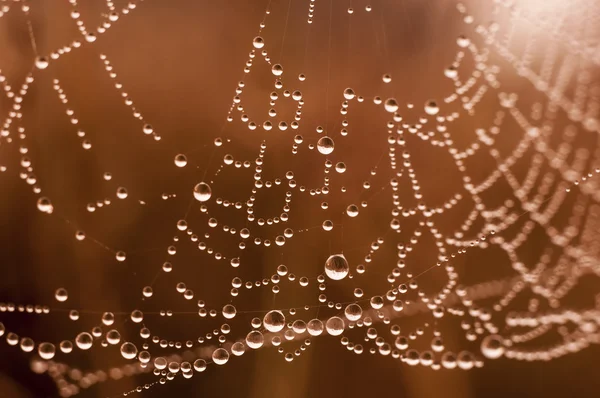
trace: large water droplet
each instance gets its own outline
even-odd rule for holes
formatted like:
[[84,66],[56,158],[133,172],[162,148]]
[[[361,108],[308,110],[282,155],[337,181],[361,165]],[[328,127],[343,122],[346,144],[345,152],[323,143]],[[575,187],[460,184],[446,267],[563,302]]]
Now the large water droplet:
[[272,310],[267,313],[263,319],[263,324],[266,329],[271,332],[279,332],[284,328],[285,324],[285,317],[281,311],[276,310]]
[[481,347],[481,351],[483,355],[487,358],[492,359],[496,359],[501,357],[504,353],[505,349],[503,341],[501,337],[497,335],[489,335],[482,340]]
[[56,350],[56,348],[53,343],[43,342],[38,347],[38,353],[42,359],[49,360],[53,358],[55,354]]
[[120,350],[122,356],[126,359],[133,359],[137,356],[138,350],[136,346],[132,343],[130,342],[126,342],[121,345]]
[[326,323],[326,329],[329,334],[333,336],[337,336],[343,333],[345,325],[343,319],[339,317],[335,316],[330,318],[329,318]]
[[393,113],[397,111],[399,107],[397,102],[394,98],[390,98],[385,101],[384,107],[387,112]]
[[259,331],[256,330],[250,331],[246,337],[246,343],[249,347],[253,349],[257,349],[261,347],[264,343],[264,338],[263,334]]
[[212,354],[212,358],[215,364],[219,365],[223,365],[228,362],[229,358],[229,354],[228,351],[223,348],[217,348]]
[[86,332],[83,332],[78,334],[75,340],[75,342],[78,348],[82,350],[87,350],[91,348],[93,343],[93,338],[90,334]]
[[332,153],[334,149],[334,141],[330,137],[326,136],[319,138],[317,145],[318,152],[325,155],[328,155]]
[[343,279],[348,275],[349,271],[349,265],[346,259],[343,254],[337,254],[329,256],[325,263],[325,272],[328,277],[334,280],[339,280]]
[[259,49],[263,48],[265,44],[264,41],[264,39],[260,36],[256,36],[253,40],[253,44],[254,48]]
[[195,199],[201,202],[205,202],[209,200],[212,194],[212,191],[210,186],[204,182],[199,182],[194,188],[193,194]]

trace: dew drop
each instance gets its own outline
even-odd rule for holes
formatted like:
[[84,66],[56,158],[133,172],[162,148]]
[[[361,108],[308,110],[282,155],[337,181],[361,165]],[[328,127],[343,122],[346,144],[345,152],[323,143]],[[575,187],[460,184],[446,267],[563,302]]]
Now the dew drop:
[[127,189],[123,187],[119,187],[116,192],[117,198],[121,199],[125,199],[128,197],[128,193]]
[[154,359],[154,365],[158,370],[162,370],[166,368],[168,364],[167,360],[163,357],[158,357]]
[[195,199],[201,202],[205,202],[207,201],[211,198],[212,192],[211,188],[208,184],[204,182],[200,182],[194,187],[193,194]]
[[23,352],[30,352],[34,350],[35,345],[34,341],[31,338],[25,337],[21,339],[20,347]]
[[271,332],[279,332],[284,328],[285,324],[285,317],[281,311],[276,310],[272,310],[265,315],[263,319],[263,324],[266,329]]
[[229,355],[228,351],[223,348],[218,348],[212,352],[212,358],[215,364],[219,365],[223,365],[227,363],[229,359]]
[[347,305],[344,312],[346,317],[349,321],[356,321],[360,319],[362,315],[362,309],[359,304],[353,303],[348,305]]
[[121,340],[121,336],[119,332],[115,329],[113,329],[108,332],[107,331],[106,338],[107,342],[112,345],[117,345]]
[[351,204],[346,208],[346,212],[348,216],[352,217],[356,217],[359,213],[359,209],[357,205]]
[[188,161],[187,162],[187,157],[183,154],[179,154],[175,156],[174,161],[174,162],[176,166],[181,168],[186,166]]
[[324,326],[321,320],[317,319],[311,319],[307,324],[307,329],[308,333],[312,336],[317,336],[321,335],[324,329]]
[[280,64],[276,64],[274,65],[273,65],[271,70],[273,75],[276,76],[281,76],[283,73],[283,68]]
[[426,102],[424,109],[427,114],[432,116],[438,114],[439,110],[439,108],[436,102],[432,100],[430,100]]
[[334,149],[334,140],[327,136],[324,136],[319,139],[317,143],[317,148],[320,154],[328,155],[332,153]]
[[91,348],[93,343],[93,338],[90,334],[86,332],[81,332],[83,333],[79,333],[76,337],[75,342],[78,348],[82,350],[87,350]]
[[482,340],[481,345],[481,351],[484,356],[489,359],[495,359],[499,358],[503,355],[505,350],[503,341],[501,337],[497,335],[489,335]]
[[227,319],[231,319],[235,317],[236,313],[236,307],[230,304],[228,304],[223,307],[222,312],[223,317]]
[[60,288],[55,291],[55,299],[60,302],[65,302],[68,298],[68,294],[67,290],[63,288]]
[[193,365],[194,369],[198,372],[202,372],[206,370],[207,365],[205,360],[203,359],[198,359],[194,361]]
[[340,174],[345,172],[346,170],[346,164],[343,162],[338,162],[335,167],[335,170]]
[[126,253],[123,251],[117,251],[115,255],[116,260],[120,262],[122,262],[126,260]]
[[130,315],[130,319],[135,323],[141,323],[143,320],[143,315],[142,311],[138,310],[133,310]]
[[42,212],[47,214],[51,214],[53,211],[53,206],[50,200],[46,197],[40,197],[37,202],[37,206],[38,210]]
[[138,350],[136,346],[132,343],[130,342],[126,342],[121,345],[120,350],[121,354],[125,359],[129,359],[129,360],[133,359],[137,356]]
[[46,69],[49,65],[49,60],[47,57],[43,56],[37,56],[35,60],[35,67],[41,70]]
[[330,256],[325,263],[325,273],[330,279],[335,280],[342,280],[348,275],[349,271],[349,265],[344,255],[342,254],[336,254]]
[[345,325],[343,319],[339,317],[335,316],[328,319],[325,326],[328,333],[329,334],[333,336],[337,336],[342,334],[344,330]]
[[353,89],[351,88],[346,88],[343,94],[345,99],[347,100],[351,100],[355,98],[355,93]]
[[259,331],[256,330],[250,331],[246,337],[246,343],[249,347],[253,349],[257,349],[263,346],[264,342],[264,338],[263,334]]
[[44,342],[38,346],[38,352],[39,356],[43,359],[48,360],[52,359],[55,355],[56,351],[56,347],[52,343]]
[[259,49],[263,48],[265,44],[264,41],[264,39],[260,36],[256,36],[253,40],[253,44],[254,48]]
[[397,102],[394,98],[390,98],[386,100],[384,106],[385,110],[390,113],[393,113],[397,111],[399,107]]
[[104,312],[102,315],[101,320],[104,325],[109,326],[113,324],[115,320],[115,317],[113,313],[111,312]]
[[245,347],[243,343],[238,341],[239,342],[235,342],[231,347],[231,351],[235,356],[239,356],[243,355],[245,351]]
[[59,345],[60,351],[67,354],[73,351],[73,344],[71,341],[67,340],[63,340]]
[[142,129],[144,134],[149,135],[153,133],[154,131],[153,126],[150,124],[145,124]]

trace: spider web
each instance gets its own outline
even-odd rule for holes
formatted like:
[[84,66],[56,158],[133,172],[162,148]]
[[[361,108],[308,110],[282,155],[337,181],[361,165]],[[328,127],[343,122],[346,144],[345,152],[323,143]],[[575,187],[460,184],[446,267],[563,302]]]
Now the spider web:
[[[57,285],[54,298],[39,304],[0,303],[3,318],[17,312],[52,317],[52,323],[89,317],[96,327],[80,328],[60,342],[20,336],[0,323],[7,346],[18,346],[31,360],[32,371],[51,375],[63,397],[73,396],[93,385],[146,373],[152,380],[123,394],[138,392],[221,365],[256,348],[280,351],[283,362],[299,361],[314,339],[331,334],[352,354],[389,356],[411,366],[468,370],[501,357],[515,360],[548,361],[600,343],[600,306],[596,279],[600,274],[600,175],[599,116],[600,11],[594,1],[563,2],[501,1],[457,5],[452,15],[464,24],[445,66],[436,65],[435,75],[446,80],[446,94],[417,105],[405,102],[394,83],[395,60],[383,3],[340,7],[324,0],[304,1],[306,45],[301,66],[282,62],[288,28],[300,17],[291,11],[293,2],[269,3],[254,37],[248,39],[249,54],[218,137],[200,134],[204,146],[178,151],[142,107],[143,99],[133,98],[106,50],[95,55],[112,88],[136,123],[136,133],[170,154],[172,169],[193,170],[193,180],[167,182],[161,193],[142,193],[121,183],[119,173],[105,172],[95,180],[114,184],[116,196],[79,203],[87,219],[94,218],[98,231],[81,223],[44,182],[28,138],[37,134],[28,124],[27,98],[45,74],[51,76],[51,87],[83,152],[95,149],[93,124],[78,119],[78,102],[70,102],[72,84],[52,76],[54,64],[68,63],[70,54],[94,48],[115,25],[123,24],[145,4],[142,0],[121,5],[108,0],[97,28],[87,26],[75,0],[70,0],[70,15],[82,37],[48,54],[39,53],[29,3],[17,1],[0,2],[0,23],[18,13],[27,25],[35,60],[23,81],[12,81],[0,71],[4,94],[0,150],[13,163],[1,165],[4,174],[17,173],[30,190],[45,224],[66,226],[74,238],[69,244],[86,244],[101,248],[96,257],[108,266],[151,261],[150,281],[127,280],[135,289],[126,312],[70,306],[69,291]],[[362,24],[376,26],[377,49],[387,71],[379,85],[360,84],[335,93],[329,84],[332,77],[332,18],[346,15],[349,33]],[[167,229],[176,236],[167,242],[143,235],[132,248],[128,238],[114,244],[105,239],[128,214],[134,223],[138,207],[169,215],[168,225],[143,225],[146,230]],[[320,18],[328,28],[327,59],[318,63],[325,82],[317,82],[306,69],[311,60],[309,36]],[[81,370],[71,351],[119,350],[107,369]],[[445,347],[443,322],[464,334],[464,347]],[[194,280],[192,270],[199,262],[217,292]],[[247,307],[254,293],[272,297],[272,306]],[[323,117],[308,111],[311,99],[325,97]],[[165,310],[160,296],[170,297],[175,289],[177,303]],[[164,262],[146,255],[167,250]],[[433,166],[446,160],[447,175]],[[331,113],[329,103],[340,106],[338,117]],[[361,160],[369,161],[368,172],[360,171]],[[110,148],[104,147],[103,160],[110,161]],[[316,257],[319,267],[302,267]],[[269,44],[281,40],[281,54]],[[425,151],[435,151],[434,157],[423,160]],[[355,219],[368,223],[353,229]],[[366,120],[372,133],[361,132]],[[348,34],[348,57],[353,54]]]

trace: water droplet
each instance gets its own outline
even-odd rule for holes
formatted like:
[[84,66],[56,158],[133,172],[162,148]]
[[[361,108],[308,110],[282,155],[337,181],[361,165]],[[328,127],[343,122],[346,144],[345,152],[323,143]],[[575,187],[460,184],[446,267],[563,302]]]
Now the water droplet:
[[90,32],[85,35],[85,40],[90,43],[95,42],[97,38],[95,34],[91,32]]
[[142,311],[138,310],[133,310],[130,315],[130,319],[135,323],[141,323],[143,320],[143,315]]
[[342,172],[343,174],[346,170],[346,164],[343,162],[338,162],[335,167],[336,171],[341,174]]
[[249,347],[253,349],[257,349],[261,347],[264,343],[264,338],[263,334],[259,331],[256,330],[250,331],[246,337],[246,343]]
[[209,200],[212,194],[212,191],[210,186],[204,182],[199,182],[194,188],[193,194],[195,199],[201,202],[205,202]]
[[113,313],[111,312],[104,312],[101,318],[103,324],[107,326],[109,326],[113,324],[115,319],[115,317]]
[[219,365],[223,365],[228,362],[229,358],[229,354],[228,351],[223,348],[217,348],[212,354],[212,358],[215,364]]
[[207,365],[205,360],[203,359],[197,359],[194,363],[193,365],[194,369],[198,372],[202,372],[206,370]]
[[424,109],[427,114],[432,115],[432,116],[437,114],[439,112],[439,108],[436,102],[432,100],[430,100],[426,102]]
[[352,204],[348,206],[346,210],[347,215],[351,217],[355,217],[359,214],[359,210],[358,206]]
[[281,76],[283,73],[283,69],[282,65],[278,64],[274,64],[276,65],[273,65],[271,70],[273,75],[276,76]]
[[238,342],[233,343],[231,347],[231,351],[235,356],[239,356],[243,355],[245,351],[245,347],[243,343],[238,341]]
[[53,211],[53,206],[50,200],[46,197],[40,197],[37,202],[37,206],[38,210],[44,213],[51,214]]
[[122,262],[126,260],[126,253],[123,251],[117,251],[115,255],[116,260],[120,262]]
[[42,342],[38,347],[38,353],[41,358],[46,360],[50,360],[51,359],[55,356],[56,348],[53,344],[46,342]]
[[123,187],[119,187],[116,192],[117,198],[121,199],[125,199],[128,197],[128,193],[127,189]]
[[345,324],[342,318],[335,316],[328,319],[325,326],[328,333],[329,334],[333,336],[337,336],[342,334],[344,330]]
[[327,276],[331,279],[335,280],[339,280],[343,279],[348,275],[349,271],[349,266],[347,261],[343,254],[336,254],[330,256],[325,263],[325,272]]
[[73,348],[73,344],[71,341],[67,340],[63,340],[59,345],[61,352],[65,353],[69,354],[68,353],[72,352]]
[[183,154],[179,154],[175,156],[174,162],[176,166],[181,168],[186,166],[187,164],[187,157]]
[[147,135],[149,135],[153,133],[154,131],[153,126],[150,124],[145,124],[143,127],[143,133]]
[[68,294],[67,290],[63,288],[60,288],[55,291],[55,299],[60,302],[65,302],[68,298]]
[[35,60],[35,65],[38,69],[42,70],[47,68],[49,64],[49,59],[45,56],[37,56]]
[[465,48],[469,46],[470,44],[470,39],[463,35],[460,35],[457,39],[457,43],[459,47]]
[[265,44],[264,41],[264,39],[260,36],[256,36],[253,40],[253,44],[254,48],[259,49],[263,48]]
[[266,329],[271,332],[279,332],[284,328],[285,324],[285,317],[281,311],[276,310],[272,310],[265,315],[263,319],[263,324]]
[[312,336],[317,336],[321,335],[324,329],[324,326],[321,320],[317,319],[311,319],[307,324],[307,329],[308,333]]
[[158,370],[162,370],[166,368],[168,364],[167,360],[163,357],[156,357],[154,361],[154,365]]
[[75,342],[78,348],[82,350],[87,350],[91,348],[93,343],[93,338],[90,334],[86,332],[81,332],[83,333],[79,333],[76,337]]
[[362,309],[359,304],[354,303],[353,304],[349,304],[345,309],[345,314],[346,318],[350,321],[356,321],[360,319],[362,315]]
[[132,343],[130,342],[126,342],[121,345],[120,350],[122,356],[126,359],[133,359],[137,356],[138,350],[136,346]]
[[455,66],[448,66],[444,71],[444,75],[449,78],[453,79],[457,77],[458,76],[458,72]]
[[499,358],[503,355],[505,350],[503,341],[501,337],[497,335],[489,335],[482,340],[481,345],[481,351],[483,355],[487,358],[491,359],[495,359]]
[[236,313],[236,307],[230,304],[228,304],[223,307],[222,312],[223,317],[227,319],[231,319],[235,317]]
[[326,136],[319,138],[317,145],[317,148],[320,153],[326,155],[328,155],[332,153],[334,149],[334,141],[330,137]]
[[393,113],[397,111],[399,107],[397,102],[394,98],[390,98],[385,101],[384,107],[387,112]]
[[21,342],[20,347],[23,352],[30,352],[34,350],[35,345],[34,341],[31,338],[25,337],[21,339]]
[[113,345],[117,345],[121,340],[121,336],[119,332],[115,329],[111,329],[113,330],[108,331],[106,335],[106,339],[109,344]]
[[347,100],[351,100],[355,98],[355,93],[353,89],[351,88],[346,88],[343,94],[345,99]]

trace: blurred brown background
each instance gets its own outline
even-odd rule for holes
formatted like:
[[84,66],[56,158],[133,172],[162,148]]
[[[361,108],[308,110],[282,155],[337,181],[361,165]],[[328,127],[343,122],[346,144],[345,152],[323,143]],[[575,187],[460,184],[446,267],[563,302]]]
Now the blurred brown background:
[[[244,76],[244,105],[257,123],[265,119],[272,80],[269,69],[258,56],[248,76],[241,72],[268,1],[239,1],[145,0],[94,43],[66,54],[43,71],[37,70],[23,109],[29,151],[42,192],[52,200],[56,212],[51,217],[35,210],[36,195],[19,178],[18,142],[0,144],[0,164],[8,168],[0,177],[3,195],[0,200],[0,302],[55,304],[53,293],[58,286],[70,291],[65,307],[102,311],[161,310],[194,311],[196,299],[203,299],[213,309],[229,301],[231,277],[258,280],[273,274],[278,264],[284,263],[297,275],[317,276],[327,255],[344,250],[353,265],[361,261],[371,242],[389,230],[390,195],[387,162],[385,114],[371,104],[350,104],[348,138],[340,140],[342,90],[348,86],[367,98],[395,96],[400,104],[413,103],[417,109],[429,98],[441,100],[453,88],[442,72],[456,53],[456,37],[463,32],[475,40],[474,28],[463,25],[453,1],[372,0],[373,11],[365,12],[366,0],[316,0],[314,23],[307,29],[308,0],[273,0],[263,35],[271,58],[283,65],[286,88],[301,88],[306,102],[299,131],[250,131],[238,119],[221,130],[238,80]],[[405,397],[594,397],[600,395],[598,347],[548,363],[523,363],[502,359],[470,372],[412,368],[380,355],[353,355],[330,337],[315,338],[306,352],[289,365],[272,349],[257,350],[188,380],[179,379],[143,393],[149,397],[362,397],[395,395]],[[255,160],[261,141],[267,140],[264,178],[271,180],[292,169],[301,185],[320,187],[324,158],[303,146],[295,157],[291,155],[292,135],[301,133],[307,142],[317,143],[316,125],[322,125],[337,138],[332,161],[345,161],[349,170],[343,175],[332,175],[333,194],[326,198],[293,195],[289,226],[298,232],[282,249],[250,249],[242,254],[242,267],[234,269],[186,245],[179,246],[172,274],[160,274],[154,285],[155,297],[142,303],[141,288],[152,283],[167,255],[166,248],[176,233],[175,222],[187,213],[193,186],[204,178],[214,180],[212,196],[245,202],[252,187],[252,171],[226,168],[215,175],[226,152],[241,160]],[[14,89],[20,86],[34,59],[24,14],[10,1],[12,10],[0,20],[0,68]],[[459,176],[448,154],[414,141],[413,158],[427,201],[439,205],[461,189]],[[79,37],[66,0],[31,0],[31,21],[39,52],[45,55]],[[3,343],[0,347],[0,397],[54,397],[57,391],[48,376],[31,373],[28,356]],[[40,316],[1,313],[0,321],[19,335],[56,342],[100,324],[99,315],[82,315],[78,322],[69,321],[66,312]],[[238,311],[316,304],[316,282],[310,290],[284,289],[275,299],[267,288],[241,292]],[[155,315],[146,318],[149,329],[166,339],[193,340],[220,325],[188,314],[164,318]],[[477,252],[458,263],[465,285],[512,275],[506,256],[495,250],[491,255]],[[107,54],[127,93],[163,139],[158,143],[144,134],[104,70],[98,54]],[[114,351],[96,347],[87,353],[58,354],[56,359],[89,371],[125,363]],[[453,125],[454,141],[464,144],[473,141],[475,127],[487,127],[498,106],[493,95],[472,116]],[[385,289],[385,276],[393,266],[395,245],[410,234],[397,238],[386,235],[388,248],[375,256],[382,270],[360,285],[368,295]],[[99,384],[79,394],[83,397],[113,396],[155,379],[147,375]],[[477,352],[478,343],[467,343],[456,319],[444,319],[437,327],[443,331],[447,348]],[[257,213],[266,218],[280,215],[285,187],[257,194]],[[407,262],[415,275],[436,261],[431,238],[425,236]],[[82,1],[78,9],[90,30],[99,24],[106,7],[102,0]],[[543,99],[499,60],[505,82],[531,102]],[[111,248],[128,252],[126,263],[116,263],[114,256],[88,239],[78,243],[73,236],[77,228]],[[51,85],[58,78],[80,123],[72,126]],[[225,254],[237,252],[237,238],[214,231],[210,244]],[[442,217],[440,228],[451,233],[470,211],[467,204]],[[326,290],[330,300],[348,301],[355,281],[347,280]],[[351,223],[341,215],[346,204],[368,199],[370,205]],[[241,214],[210,207],[219,220],[239,229],[245,226]],[[209,229],[195,202],[187,222],[199,236]],[[253,314],[243,314],[231,322],[235,337],[242,337]],[[182,280],[197,293],[194,300],[185,303],[173,287]],[[498,146],[508,151],[522,134],[514,125]],[[431,320],[430,316],[400,322],[404,334]],[[89,214],[85,205],[109,197],[113,204]],[[471,171],[479,180],[493,169],[487,159]],[[318,227],[326,217],[344,225],[327,234]],[[446,278],[442,271],[427,276],[423,285],[439,286]],[[76,130],[81,127],[94,146],[88,152],[82,149]],[[125,322],[123,340],[139,341],[137,328]],[[172,164],[176,153],[188,153],[189,165],[181,170]],[[593,285],[573,300],[588,306],[596,289]],[[489,18],[489,5],[473,1],[475,15]],[[118,186],[127,187],[130,196],[122,202],[114,196]],[[530,241],[531,253],[540,252],[546,241]],[[10,101],[0,98],[0,116],[5,117]],[[215,138],[232,139],[221,148],[213,150]],[[511,191],[501,186],[495,195],[504,200]],[[259,233],[273,237],[279,227],[268,227]],[[374,188],[363,193],[361,183],[368,178]],[[331,202],[327,213],[318,208],[322,199]],[[384,72],[393,75],[391,85],[380,80]],[[419,114],[402,107],[407,121]],[[415,206],[407,184],[406,206]],[[112,182],[102,180],[103,172],[113,172]],[[306,83],[297,82],[298,72],[307,74]],[[178,195],[163,201],[162,193]],[[341,185],[348,186],[348,193],[340,194]],[[368,174],[378,164],[377,176]],[[288,121],[293,110],[284,108]],[[290,18],[284,30],[288,5]],[[328,84],[329,103],[323,91]]]

